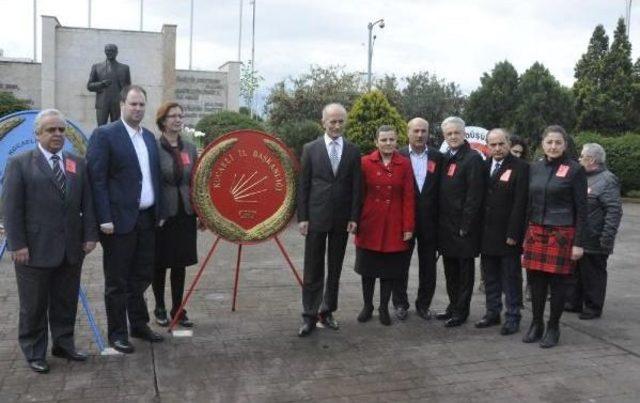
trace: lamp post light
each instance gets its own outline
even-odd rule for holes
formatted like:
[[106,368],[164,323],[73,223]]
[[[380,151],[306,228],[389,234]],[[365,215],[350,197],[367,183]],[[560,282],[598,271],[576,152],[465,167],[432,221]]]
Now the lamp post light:
[[368,56],[367,85],[368,91],[371,91],[372,83],[372,66],[373,46],[373,42],[375,38],[372,33],[374,26],[378,25],[381,29],[385,27],[384,19],[379,19],[373,22],[369,22],[367,26],[368,30]]

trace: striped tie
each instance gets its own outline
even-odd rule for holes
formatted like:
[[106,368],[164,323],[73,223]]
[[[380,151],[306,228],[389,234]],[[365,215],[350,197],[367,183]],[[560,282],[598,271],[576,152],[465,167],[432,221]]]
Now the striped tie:
[[65,191],[66,181],[65,175],[61,168],[59,162],[60,158],[57,154],[51,155],[51,160],[53,164],[53,172],[57,183],[63,195],[64,195]]
[[334,140],[330,142],[330,154],[329,154],[332,170],[335,176],[337,174],[339,163],[340,161],[338,153],[338,141]]

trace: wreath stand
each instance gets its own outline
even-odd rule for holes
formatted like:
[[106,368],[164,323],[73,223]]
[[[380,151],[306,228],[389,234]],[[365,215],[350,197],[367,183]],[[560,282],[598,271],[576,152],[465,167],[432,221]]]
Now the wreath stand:
[[[175,336],[192,336],[192,330],[180,331],[174,329],[183,311],[194,291],[203,273],[205,268],[212,256],[221,238],[220,236],[217,236],[205,259],[202,263],[196,275],[190,284],[189,289],[177,311],[169,325],[168,331]],[[238,248],[234,280],[232,306],[231,310],[235,313],[238,288],[241,257],[243,244],[238,242]],[[293,273],[298,284],[302,287],[302,281],[290,258],[277,235],[273,237],[288,265]]]

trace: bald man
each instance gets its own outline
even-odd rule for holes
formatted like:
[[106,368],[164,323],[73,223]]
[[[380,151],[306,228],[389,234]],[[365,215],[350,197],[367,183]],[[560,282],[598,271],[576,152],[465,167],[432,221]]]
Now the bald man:
[[505,322],[501,329],[501,335],[515,334],[519,329],[520,316],[520,303],[522,296],[522,278],[520,260],[526,221],[526,213],[528,193],[529,167],[526,162],[511,155],[510,151],[511,145],[508,132],[503,129],[492,129],[487,136],[487,144],[492,157],[486,161],[486,186],[483,213],[481,259],[485,274],[486,314],[475,326],[480,329],[501,324],[502,298],[503,293],[505,301]]
[[[407,122],[409,145],[399,151],[411,160],[414,177],[415,208],[416,225],[411,247],[408,253],[412,254],[417,243],[419,268],[417,297],[415,302],[416,314],[426,320],[432,318],[430,308],[436,285],[436,261],[438,210],[438,191],[440,180],[440,170],[442,163],[442,156],[439,151],[428,146],[429,136],[429,123],[423,118],[417,117]],[[398,288],[393,290],[393,302],[395,309],[395,316],[401,320],[406,319],[409,306],[407,293],[408,283],[408,269],[402,281],[397,282]]]

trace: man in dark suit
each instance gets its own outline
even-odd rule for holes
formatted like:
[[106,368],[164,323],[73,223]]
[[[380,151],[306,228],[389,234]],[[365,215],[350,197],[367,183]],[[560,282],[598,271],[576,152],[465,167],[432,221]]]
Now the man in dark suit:
[[[429,125],[426,120],[417,117],[408,122],[408,132],[409,146],[400,150],[400,153],[410,158],[414,176],[414,184],[416,219],[415,233],[409,254],[412,254],[417,242],[419,269],[419,283],[417,297],[415,304],[417,314],[422,318],[427,320],[431,318],[430,308],[436,285],[436,264],[438,199],[438,192],[442,162],[442,156],[440,152],[428,146],[429,132]],[[396,283],[401,287],[393,291],[393,303],[396,310],[395,314],[398,319],[402,320],[406,319],[409,306],[407,294],[408,282],[408,269],[404,279]]]
[[52,355],[76,361],[86,361],[86,355],[76,351],[74,343],[74,331],[82,263],[85,255],[94,249],[98,237],[85,161],[80,157],[62,151],[65,139],[66,123],[61,113],[54,109],[40,111],[35,120],[35,130],[38,144],[35,149],[18,154],[10,159],[5,170],[3,193],[3,208],[8,247],[15,265],[20,307],[19,324],[19,343],[32,370],[44,374],[50,370],[46,360],[49,326],[53,340]]
[[483,159],[479,153],[472,149],[465,139],[465,122],[458,117],[448,117],[441,125],[444,137],[449,149],[443,160],[439,198],[438,247],[443,258],[449,304],[446,311],[438,314],[436,319],[445,320],[445,327],[460,326],[468,318],[475,274],[475,265],[474,258],[479,255],[480,239],[480,222],[485,180]]
[[511,155],[510,148],[509,133],[502,129],[493,129],[487,135],[487,144],[492,156],[485,164],[486,188],[484,201],[482,229],[481,257],[485,275],[486,315],[474,325],[479,329],[501,324],[500,316],[502,309],[502,296],[504,292],[506,309],[505,321],[500,334],[507,335],[515,333],[519,330],[520,314],[520,303],[522,296],[522,278],[520,260],[525,227],[529,180],[529,167],[526,162]]
[[147,93],[139,86],[133,85],[124,88],[121,94],[122,119],[95,129],[89,141],[87,159],[93,192],[97,220],[100,225],[100,241],[104,250],[103,260],[105,283],[105,303],[107,314],[109,343],[117,350],[128,354],[135,350],[128,340],[127,317],[131,328],[131,336],[153,342],[162,341],[162,337],[148,327],[149,317],[143,294],[152,281],[155,249],[155,226],[162,223],[159,216],[160,195],[159,158],[154,134],[139,125],[144,117]]
[[[305,238],[304,275],[302,296],[303,308],[303,324],[299,331],[299,336],[305,337],[315,329],[317,320],[325,327],[338,330],[338,323],[332,316],[338,305],[338,293],[340,276],[349,233],[355,233],[359,217],[361,200],[361,161],[359,148],[342,137],[347,114],[345,108],[339,104],[330,104],[324,107],[322,114],[322,123],[326,133],[321,137],[304,145],[301,163],[302,167],[298,192],[298,212],[299,230]],[[327,280],[325,286],[325,250],[327,254]]]
[[131,84],[130,71],[128,65],[117,62],[116,58],[119,50],[115,44],[107,44],[104,50],[106,57],[105,62],[93,64],[87,85],[87,89],[92,92],[96,92],[96,100],[95,105],[97,121],[98,126],[106,124],[108,120],[111,122],[117,121],[120,117],[120,110],[119,99],[121,90]]

